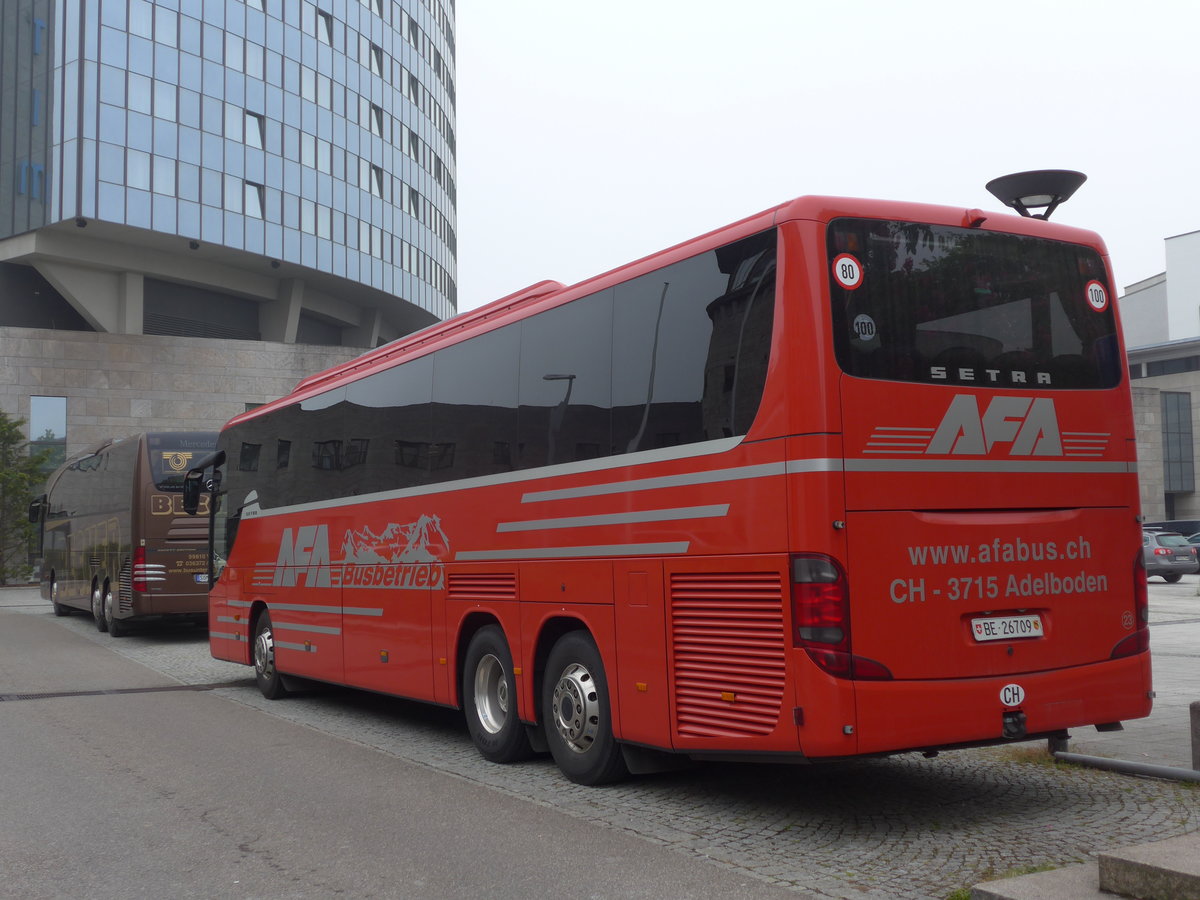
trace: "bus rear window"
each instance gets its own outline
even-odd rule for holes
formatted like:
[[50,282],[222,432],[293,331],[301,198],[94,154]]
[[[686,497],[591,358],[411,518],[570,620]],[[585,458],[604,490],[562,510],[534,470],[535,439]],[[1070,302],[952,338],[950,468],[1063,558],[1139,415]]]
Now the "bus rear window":
[[1122,373],[1111,292],[1102,259],[1089,247],[1022,236],[906,222],[838,218],[830,224],[827,237],[836,353],[841,368],[849,374],[866,378],[995,387],[1098,389],[1118,385]]
[[161,491],[181,491],[184,477],[192,465],[193,460],[198,460],[216,449],[217,433],[197,433],[175,432],[152,434],[147,435],[147,448],[151,475],[157,489]]

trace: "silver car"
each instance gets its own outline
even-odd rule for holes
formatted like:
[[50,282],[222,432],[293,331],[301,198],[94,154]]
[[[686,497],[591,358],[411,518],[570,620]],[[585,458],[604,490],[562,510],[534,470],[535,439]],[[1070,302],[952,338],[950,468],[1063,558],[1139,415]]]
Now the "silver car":
[[1200,571],[1200,558],[1197,554],[1197,546],[1192,544],[1180,533],[1151,530],[1144,530],[1143,535],[1143,559],[1147,576],[1159,575],[1168,583],[1177,583],[1184,574],[1191,574]]

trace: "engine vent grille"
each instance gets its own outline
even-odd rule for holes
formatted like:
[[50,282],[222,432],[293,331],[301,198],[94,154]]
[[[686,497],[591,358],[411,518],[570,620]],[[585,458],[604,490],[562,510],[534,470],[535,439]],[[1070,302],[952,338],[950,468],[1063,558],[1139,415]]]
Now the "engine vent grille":
[[671,637],[674,661],[673,674],[677,733],[687,737],[747,737],[771,734],[779,723],[785,684],[785,664],[782,579],[777,572],[674,574],[671,579]]
[[516,600],[516,573],[509,573],[450,573],[447,580],[448,600],[476,601]]

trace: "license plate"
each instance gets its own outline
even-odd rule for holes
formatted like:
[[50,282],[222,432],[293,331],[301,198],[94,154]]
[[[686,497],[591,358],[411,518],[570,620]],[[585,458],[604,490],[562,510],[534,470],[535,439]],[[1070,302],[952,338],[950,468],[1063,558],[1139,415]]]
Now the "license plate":
[[971,620],[972,635],[976,641],[1008,640],[1040,637],[1044,634],[1040,616],[1036,614],[1014,616],[975,618]]
[[209,580],[209,577],[207,573],[203,573],[201,574],[195,574],[194,579],[195,583],[200,584],[208,584]]

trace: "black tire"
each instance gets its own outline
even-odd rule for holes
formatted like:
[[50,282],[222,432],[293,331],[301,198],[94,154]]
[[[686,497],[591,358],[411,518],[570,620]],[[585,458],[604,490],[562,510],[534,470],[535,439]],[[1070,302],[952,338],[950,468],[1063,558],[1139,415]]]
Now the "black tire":
[[529,758],[533,752],[525,729],[517,713],[517,691],[511,653],[501,627],[489,624],[474,634],[467,648],[462,674],[462,689],[463,707],[470,735],[480,754],[492,762],[509,763]]
[[1161,575],[1165,582],[1173,584],[1179,582],[1182,577],[1182,573],[1172,573],[1168,574]]
[[72,612],[71,608],[58,602],[58,585],[56,580],[52,575],[50,586],[50,595],[53,612],[56,617],[63,617],[68,616]]
[[114,609],[114,599],[111,588],[106,587],[104,590],[102,604],[105,626],[111,637],[116,638],[124,637],[130,633],[130,626],[123,620],[116,617]]
[[108,632],[108,625],[104,611],[102,588],[98,585],[93,587],[91,603],[91,610],[97,630],[101,632]]
[[254,632],[253,661],[257,686],[265,699],[276,700],[285,696],[288,692],[276,667],[272,626],[269,613],[264,610],[257,619]]
[[600,654],[590,634],[580,630],[567,633],[552,648],[547,661],[542,693],[543,728],[551,752],[558,766],[571,781],[584,785],[597,785],[620,780],[628,774],[622,752],[613,735],[608,688]]

